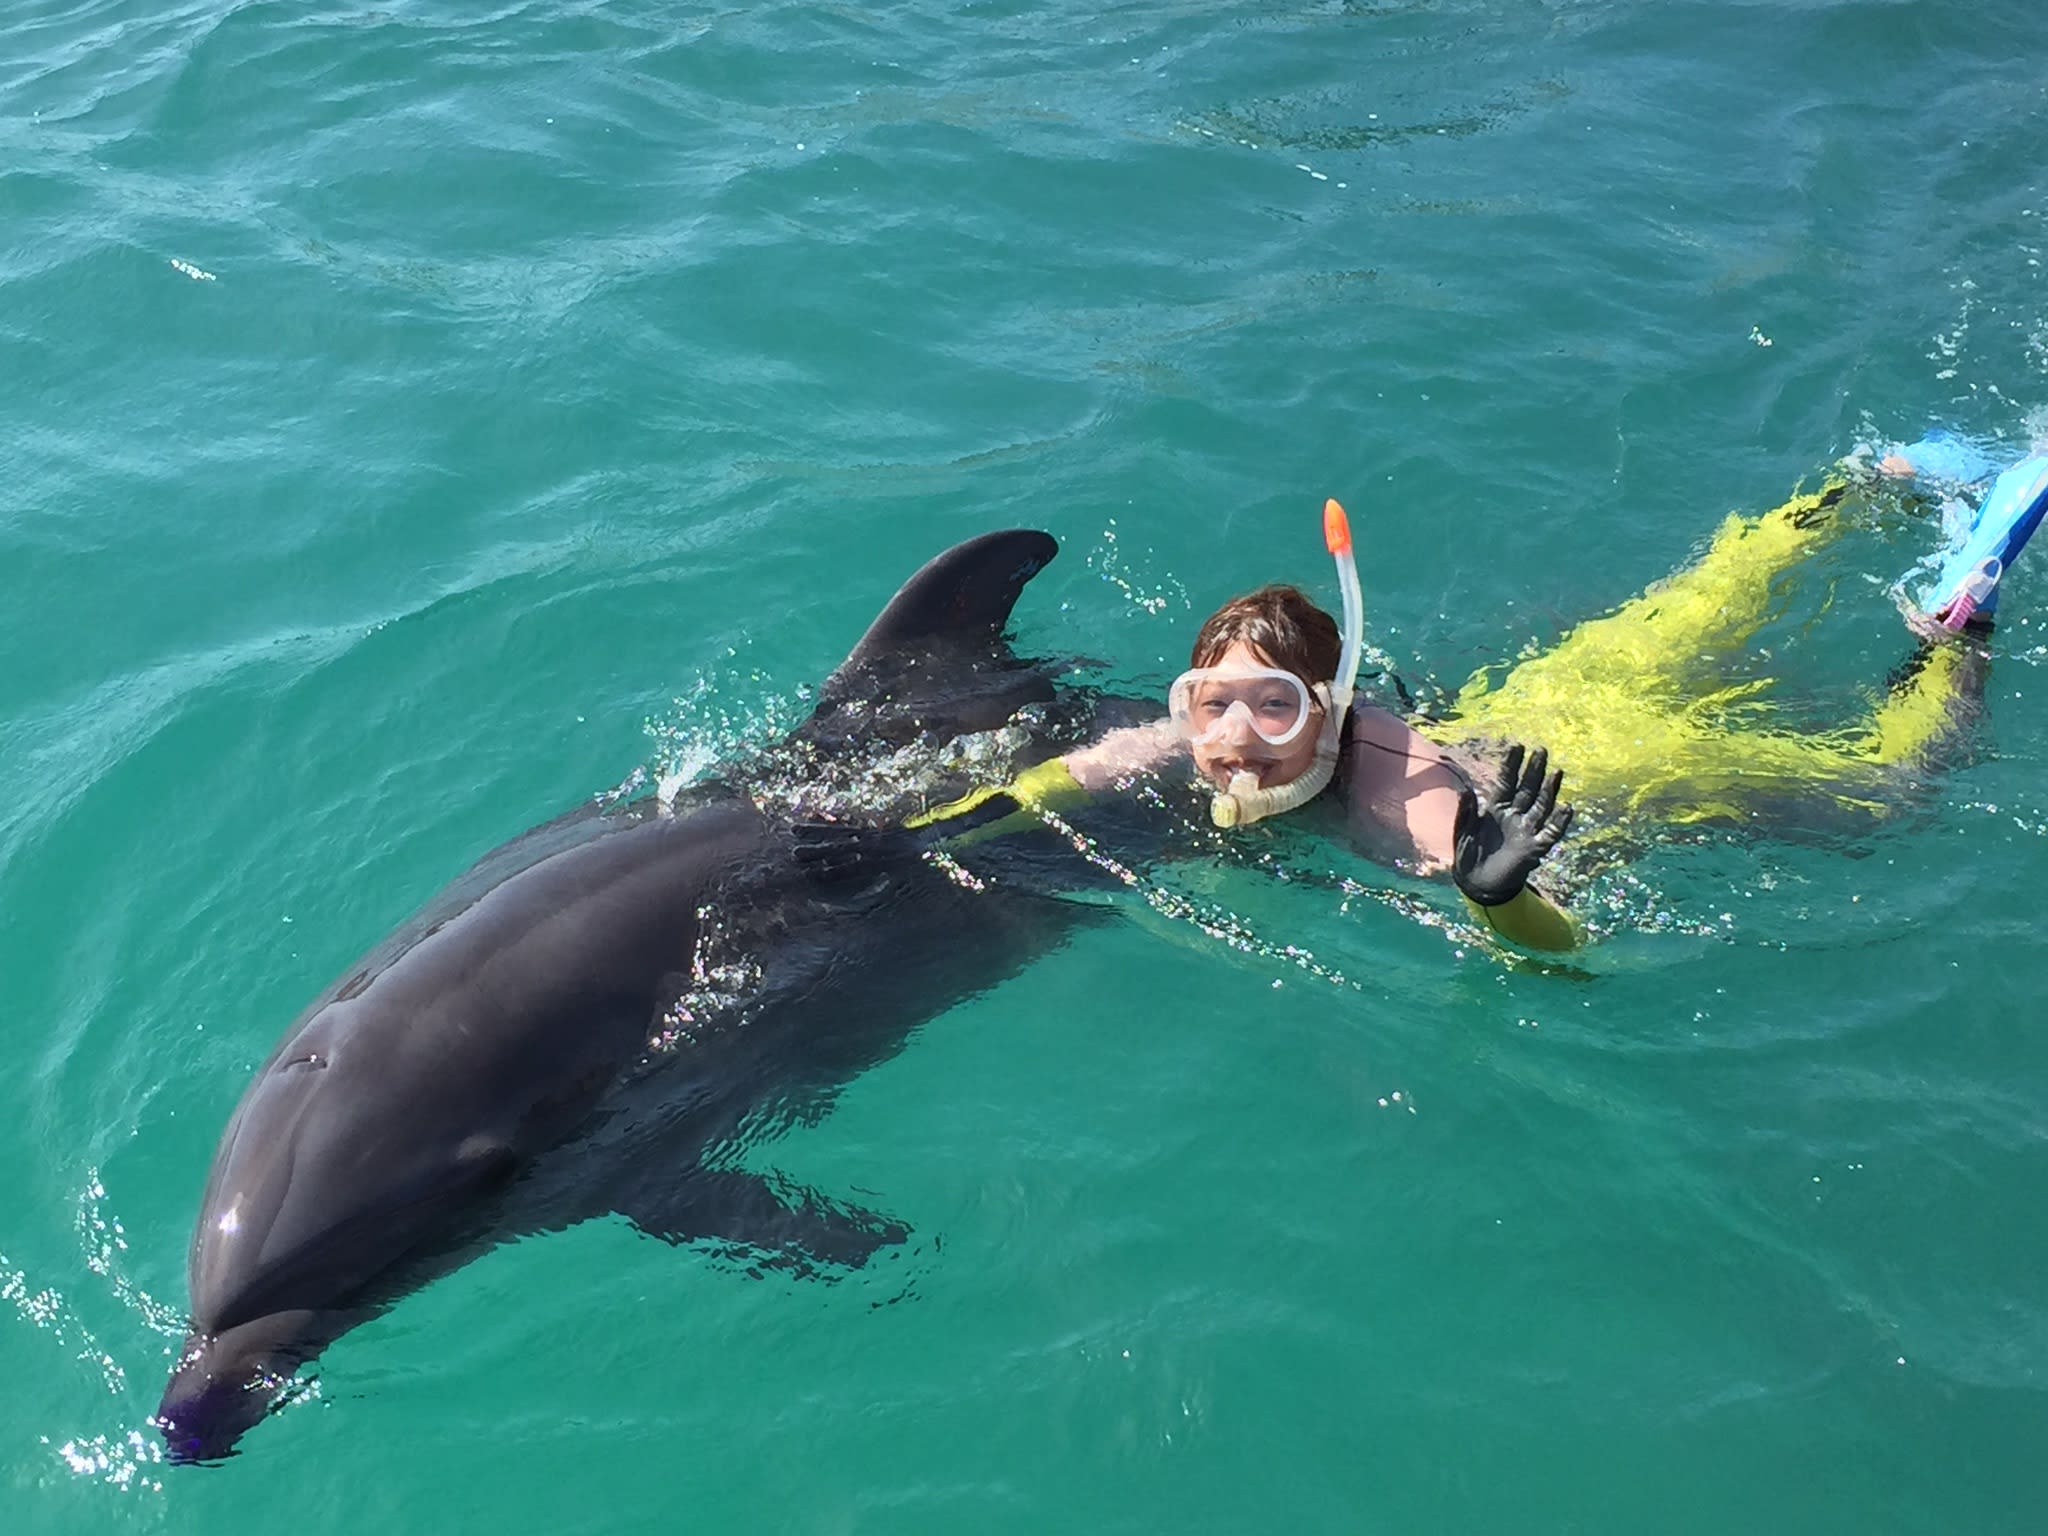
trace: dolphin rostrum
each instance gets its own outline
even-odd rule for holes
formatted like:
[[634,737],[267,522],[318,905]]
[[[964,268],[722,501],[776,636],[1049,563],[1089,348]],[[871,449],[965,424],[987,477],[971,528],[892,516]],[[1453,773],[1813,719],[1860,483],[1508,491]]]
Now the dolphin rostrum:
[[[847,1078],[899,1048],[911,1027],[942,1006],[1017,969],[1068,931],[1077,908],[1044,895],[962,891],[919,839],[852,808],[822,825],[738,784],[713,782],[684,794],[589,807],[538,828],[487,855],[311,1002],[248,1085],[219,1142],[189,1247],[190,1328],[155,1418],[173,1459],[219,1458],[272,1407],[296,1371],[343,1331],[510,1234],[550,1230],[610,1210],[669,1242],[718,1237],[798,1264],[856,1265],[905,1229],[822,1196],[718,1166],[745,1128],[817,1113]],[[1011,655],[1001,635],[1020,590],[1057,552],[1049,535],[1021,529],[973,538],[932,560],[903,587],[821,689],[815,714],[769,757],[800,786],[858,749],[914,747],[1004,726],[1027,704],[1057,709],[1050,673]],[[1021,759],[1060,750],[1045,708]]]

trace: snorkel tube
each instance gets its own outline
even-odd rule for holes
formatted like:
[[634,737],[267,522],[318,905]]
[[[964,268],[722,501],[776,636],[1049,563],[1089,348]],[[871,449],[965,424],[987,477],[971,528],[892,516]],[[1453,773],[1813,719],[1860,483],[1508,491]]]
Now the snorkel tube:
[[1352,703],[1361,659],[1363,639],[1363,605],[1348,519],[1341,505],[1334,499],[1327,499],[1324,511],[1325,546],[1336,561],[1344,612],[1343,654],[1340,664],[1340,681],[1334,686],[1331,707],[1340,741],[1342,723]]
[[1348,519],[1337,500],[1328,498],[1323,512],[1326,547],[1336,562],[1344,612],[1343,649],[1337,678],[1314,689],[1325,708],[1326,717],[1312,764],[1293,780],[1270,787],[1261,787],[1255,774],[1242,771],[1233,776],[1229,788],[1214,795],[1211,806],[1212,822],[1221,829],[1245,825],[1272,815],[1285,813],[1309,802],[1328,785],[1335,773],[1343,737],[1343,726],[1353,699],[1363,641],[1363,603]]

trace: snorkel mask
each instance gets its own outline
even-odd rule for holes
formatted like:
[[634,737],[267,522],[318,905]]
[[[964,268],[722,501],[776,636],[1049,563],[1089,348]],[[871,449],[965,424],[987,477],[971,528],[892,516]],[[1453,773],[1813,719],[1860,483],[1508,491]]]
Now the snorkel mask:
[[1292,743],[1307,725],[1313,702],[1325,702],[1326,689],[1318,689],[1314,696],[1296,675],[1283,669],[1235,665],[1189,669],[1175,681],[1168,693],[1169,711],[1178,732],[1193,745],[1206,745],[1233,739],[1242,731],[1276,750]]
[[[1262,788],[1255,773],[1239,771],[1211,803],[1213,824],[1227,829],[1293,810],[1311,801],[1333,779],[1341,747],[1343,727],[1353,697],[1362,646],[1362,598],[1347,518],[1339,502],[1329,499],[1324,508],[1325,545],[1336,562],[1344,612],[1343,645],[1338,679],[1315,686],[1312,696],[1326,712],[1311,765],[1287,783]],[[1273,668],[1217,667],[1192,669],[1176,680],[1169,692],[1169,709],[1177,729],[1193,744],[1209,743],[1248,726],[1256,738],[1278,749],[1295,740],[1310,718],[1311,691],[1292,673]]]

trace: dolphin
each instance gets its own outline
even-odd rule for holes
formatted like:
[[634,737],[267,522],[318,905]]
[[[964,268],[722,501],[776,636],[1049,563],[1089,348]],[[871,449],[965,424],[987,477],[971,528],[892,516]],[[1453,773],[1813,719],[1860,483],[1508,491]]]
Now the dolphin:
[[[212,1161],[188,1254],[189,1328],[154,1420],[174,1461],[216,1460],[277,1403],[295,1374],[341,1333],[502,1240],[615,1211],[663,1241],[719,1240],[792,1267],[853,1266],[908,1233],[897,1221],[719,1164],[746,1140],[824,1112],[838,1086],[899,1048],[922,1018],[1012,973],[1059,940],[1088,908],[1024,889],[964,891],[920,835],[843,798],[830,822],[791,813],[743,783],[713,781],[674,799],[658,795],[578,809],[489,853],[323,991],[289,1028],[240,1098]],[[1019,764],[1060,751],[1059,695],[1048,667],[1018,660],[1001,638],[1019,593],[1058,550],[1048,534],[1017,529],[975,537],[932,559],[903,586],[820,690],[813,715],[768,757],[796,786],[824,782],[864,749],[920,750],[1023,718],[1037,723]]]

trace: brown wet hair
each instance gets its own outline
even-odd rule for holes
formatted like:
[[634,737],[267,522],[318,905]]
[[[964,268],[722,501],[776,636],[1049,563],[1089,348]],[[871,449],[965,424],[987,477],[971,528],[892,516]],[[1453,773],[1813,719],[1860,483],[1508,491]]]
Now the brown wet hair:
[[1233,643],[1241,641],[1268,659],[1273,666],[1292,672],[1309,686],[1334,680],[1340,659],[1341,641],[1337,623],[1332,616],[1312,603],[1298,588],[1287,584],[1269,584],[1225,604],[1205,621],[1195,639],[1189,664],[1193,667],[1213,666]]

